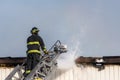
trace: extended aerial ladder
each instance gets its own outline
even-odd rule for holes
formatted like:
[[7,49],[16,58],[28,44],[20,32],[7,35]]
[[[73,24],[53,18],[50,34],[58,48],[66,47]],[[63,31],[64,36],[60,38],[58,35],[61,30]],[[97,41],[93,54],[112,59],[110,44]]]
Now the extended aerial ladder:
[[48,52],[49,52],[49,55],[46,55],[41,58],[40,59],[39,63],[38,63],[28,76],[24,77],[25,68],[25,64],[26,60],[22,65],[17,65],[13,70],[6,78],[5,80],[35,80],[37,78],[41,78],[43,80],[50,80],[51,75],[54,73],[57,68],[57,61],[56,61],[58,57],[59,57],[61,53],[63,53],[67,52],[67,46],[62,44],[61,43],[58,39],[55,44],[50,48]]

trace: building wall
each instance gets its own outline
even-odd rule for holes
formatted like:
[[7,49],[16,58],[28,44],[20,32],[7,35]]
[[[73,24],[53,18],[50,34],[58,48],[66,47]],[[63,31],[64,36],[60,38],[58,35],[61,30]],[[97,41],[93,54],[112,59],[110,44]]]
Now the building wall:
[[[105,66],[105,69],[100,71],[98,71],[98,69],[91,66],[87,66],[89,65],[85,66],[77,67],[76,66],[68,70],[59,70],[58,68],[51,78],[51,80],[120,80],[120,66],[116,65],[109,65]],[[0,70],[0,80],[4,80],[7,75],[11,72],[13,68],[7,68],[1,67]]]
[[[75,67],[65,72],[60,70],[56,71],[56,72],[52,78],[51,80],[120,80],[120,66],[114,65],[107,65],[109,66],[105,66],[105,69],[100,71],[98,71],[98,69],[91,66],[81,67]],[[57,76],[58,74],[59,76],[55,78],[57,79],[54,79],[54,76]]]

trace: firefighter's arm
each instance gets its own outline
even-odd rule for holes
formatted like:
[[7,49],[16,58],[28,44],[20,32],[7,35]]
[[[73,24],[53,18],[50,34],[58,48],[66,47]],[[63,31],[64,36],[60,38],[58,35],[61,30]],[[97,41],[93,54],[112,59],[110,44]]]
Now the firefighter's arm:
[[43,39],[40,37],[40,44],[41,48],[45,54],[48,54],[48,52],[45,46]]

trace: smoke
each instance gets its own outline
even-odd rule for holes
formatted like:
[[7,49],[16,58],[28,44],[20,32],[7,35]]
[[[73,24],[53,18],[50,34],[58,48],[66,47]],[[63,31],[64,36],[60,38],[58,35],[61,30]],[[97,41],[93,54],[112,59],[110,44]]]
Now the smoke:
[[75,59],[79,56],[81,52],[79,48],[80,42],[78,41],[74,38],[71,42],[67,42],[70,43],[66,46],[68,46],[68,52],[66,53],[61,54],[57,61],[58,63],[58,68],[63,70],[67,70],[73,67],[74,65],[75,67]]

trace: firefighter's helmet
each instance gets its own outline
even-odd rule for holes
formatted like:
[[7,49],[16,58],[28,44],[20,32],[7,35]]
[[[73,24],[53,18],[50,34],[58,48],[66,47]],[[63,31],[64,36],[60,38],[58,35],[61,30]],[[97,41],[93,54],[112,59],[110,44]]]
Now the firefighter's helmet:
[[40,30],[36,27],[33,27],[31,31],[32,34],[38,33],[39,31]]

